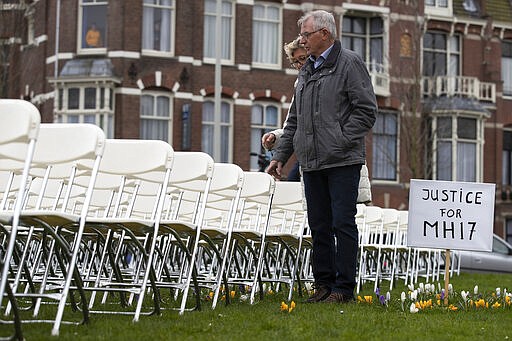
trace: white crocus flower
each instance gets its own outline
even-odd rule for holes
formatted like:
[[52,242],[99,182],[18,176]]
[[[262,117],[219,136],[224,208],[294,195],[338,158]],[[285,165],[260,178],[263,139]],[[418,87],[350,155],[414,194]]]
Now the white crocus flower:
[[406,293],[403,291],[402,291],[401,296],[401,300],[403,303],[406,299]]
[[418,293],[418,292],[419,291],[415,290],[411,292],[410,297],[411,295],[411,300],[416,301]]
[[416,313],[420,310],[415,306],[415,303],[411,303],[410,308],[410,312],[412,313]]
[[501,288],[497,287],[496,290],[496,294],[499,298],[501,294]]
[[469,292],[467,292],[463,290],[462,292],[461,290],[461,296],[465,303],[467,300],[467,299]]
[[413,284],[409,284],[408,287],[411,292],[414,291],[414,285]]
[[478,293],[478,285],[475,285],[474,290],[474,295],[477,295]]
[[451,294],[453,293],[453,287],[451,283],[449,283],[448,286],[448,293]]
[[420,293],[424,292],[424,284],[422,283],[419,284],[418,292]]

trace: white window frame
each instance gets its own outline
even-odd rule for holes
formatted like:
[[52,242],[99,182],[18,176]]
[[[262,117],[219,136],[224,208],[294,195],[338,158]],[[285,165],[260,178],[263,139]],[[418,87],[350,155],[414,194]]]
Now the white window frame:
[[512,135],[512,129],[506,127],[503,131],[504,138],[502,152],[502,179],[501,184],[504,186],[512,186],[512,146],[506,145],[505,140],[505,133],[509,136]]
[[[508,99],[512,99],[512,52],[510,56],[503,56],[503,52],[502,54],[501,61],[501,65],[503,85],[503,97]],[[509,41],[502,41],[502,46],[505,45],[510,46],[511,53],[512,51],[512,41],[508,40]]]
[[[390,96],[390,90],[389,57],[389,9],[385,8],[370,6],[362,6],[354,4],[349,4],[345,3],[343,6],[347,10],[340,16],[340,25],[339,29],[340,35],[340,39],[343,40],[344,33],[343,30],[343,22],[345,17],[365,19],[366,31],[365,35],[360,35],[353,33],[346,34],[350,37],[354,38],[356,37],[363,38],[365,42],[365,56],[361,55],[366,64],[371,77],[376,94],[382,96]],[[371,59],[371,40],[378,37],[382,38],[382,63],[374,63]],[[382,33],[371,35],[371,19],[380,17],[382,24]]]
[[[451,115],[443,114],[431,116],[431,133],[433,138],[432,145],[433,150],[431,152],[432,166],[431,164],[432,177],[434,180],[438,180],[438,166],[437,168],[438,158],[438,143],[444,142],[451,142],[451,179],[442,179],[440,180],[457,181],[471,181],[458,179],[458,169],[461,165],[458,163],[463,161],[458,159],[458,149],[461,143],[466,143],[475,144],[475,177],[474,182],[483,182],[483,163],[484,131],[485,121],[483,116],[454,113]],[[459,118],[475,119],[476,123],[476,139],[469,139],[459,138],[457,132],[457,126]],[[451,129],[451,137],[443,138],[439,138],[437,133],[438,119],[439,117],[446,118],[450,118],[452,126]]]
[[[103,129],[107,138],[114,138],[114,132],[115,122],[114,120],[115,106],[114,83],[108,82],[85,82],[81,83],[69,82],[57,84],[57,94],[54,105],[54,123],[92,123],[97,125]],[[85,109],[85,88],[96,88],[95,108]],[[69,99],[68,95],[70,89],[78,89],[79,93],[79,103],[77,109],[69,109]],[[101,89],[104,89],[104,93],[103,106],[101,106]]]
[[[280,128],[281,116],[281,109],[279,104],[275,102],[254,102],[251,108],[251,127],[250,160],[250,167],[251,171],[258,171],[259,169],[257,162],[259,155],[265,153],[267,157],[270,157],[270,152],[264,150],[264,149],[261,145],[261,138],[263,134]],[[253,116],[253,107],[258,106],[262,107],[262,113],[263,115],[261,124],[257,124],[253,123],[252,114]],[[267,120],[266,112],[269,107],[275,107],[276,111],[276,122],[274,125],[270,124]],[[258,133],[255,137],[256,130]]]
[[[220,117],[216,118],[214,112],[213,121],[204,121],[204,115],[205,105],[212,105],[211,111],[213,112],[215,104],[213,99],[204,99],[201,114],[202,119],[201,132],[201,150],[209,154],[217,162],[222,162],[233,163],[233,128],[234,110],[232,101],[228,101],[224,99],[221,100],[221,112],[226,106],[229,110],[229,122],[222,122]],[[212,144],[206,148],[205,144],[204,128],[208,126],[213,127],[213,141],[207,141]],[[220,155],[216,155],[216,150],[215,145],[217,144],[227,149],[226,150],[227,155],[222,155],[223,153],[221,149]],[[222,141],[222,137],[227,138],[227,147]],[[222,128],[227,128],[227,133],[224,129]],[[219,131],[218,136],[215,132]],[[216,130],[217,123],[218,126]]]
[[453,14],[453,5],[452,0],[431,0],[429,1],[425,1],[425,14],[428,15],[441,16],[445,17],[447,16],[451,17]]
[[[400,130],[400,117],[397,112],[383,111],[379,111],[377,119],[386,117],[389,115],[393,115],[395,119],[395,134],[386,134],[386,129],[382,132],[377,133],[376,131],[377,125],[374,125],[372,135],[372,181],[374,180],[379,182],[394,183],[398,183],[399,179],[399,174],[398,170],[399,162],[399,152]],[[386,170],[385,172],[392,170],[394,177],[380,177],[378,167],[376,164],[377,162],[385,164]],[[387,146],[382,146],[382,140],[388,140],[390,139],[394,139],[394,155],[389,156],[387,152]],[[382,139],[377,138],[381,135]],[[385,119],[383,126],[387,121]]]
[[[462,53],[461,36],[457,34],[458,35],[450,35],[449,33],[438,31],[427,31],[426,33],[437,35],[444,35],[446,38],[446,49],[444,50],[432,48],[426,48],[424,45],[424,37],[422,44],[422,54],[423,52],[422,61],[423,66],[424,64],[424,58],[425,51],[430,51],[434,53],[441,53],[446,56],[445,60],[446,72],[445,74],[428,75],[422,74],[426,77],[445,76],[457,76],[461,75],[462,59]],[[457,57],[457,66],[453,68],[451,61],[453,57]],[[455,48],[454,45],[458,45],[458,49]]]
[[[253,16],[252,18],[253,22],[252,51],[252,67],[260,68],[275,69],[281,69],[282,51],[282,21],[283,11],[282,6],[277,5],[274,3],[259,3],[253,5]],[[258,22],[277,25],[277,30],[276,45],[273,47],[276,51],[276,63],[268,63],[260,61],[256,61],[255,55],[256,51],[266,51],[271,50],[266,46],[262,48],[255,45],[258,41],[255,38],[255,24]],[[279,19],[276,20],[265,18],[254,19],[254,7],[263,7],[266,13],[269,7],[275,8],[279,10]]]
[[[173,137],[173,97],[169,95],[169,92],[159,91],[143,91],[141,95],[140,120],[140,124],[139,135],[141,139],[162,139],[155,136],[142,136],[142,130],[143,120],[146,120],[154,122],[160,121],[163,125],[167,126],[167,136],[162,140],[172,145]],[[165,98],[169,101],[169,106],[168,111],[166,116],[157,115],[157,100],[161,97]],[[153,104],[153,112],[149,115],[143,115],[142,110],[142,101],[144,96],[148,96],[152,98]]]
[[[172,1],[170,6],[160,4],[162,0],[157,0],[157,4],[153,4],[143,3],[142,25],[141,30],[141,53],[144,55],[160,57],[170,57],[174,56],[175,46],[176,19],[176,0],[170,0]],[[147,25],[144,14],[145,8],[150,8],[164,10],[170,10],[170,14],[169,51],[165,51],[148,48],[144,48],[143,42],[144,38],[144,25]]]
[[[78,9],[79,13],[78,18],[78,25],[77,50],[79,54],[105,54],[107,50],[108,26],[107,14],[108,10],[108,0],[91,0],[91,3],[84,3],[83,0],[80,0]],[[85,28],[83,28],[84,20],[83,12],[85,7],[86,8],[90,6],[105,6],[105,25],[103,35],[101,38],[103,43],[103,47],[91,48],[83,47],[83,40],[86,33],[84,32]]]
[[[205,5],[204,19],[203,48],[203,62],[207,64],[211,64],[216,62],[215,49],[215,42],[216,44],[215,35],[216,12],[207,12]],[[229,57],[227,58],[221,57],[221,63],[225,65],[234,65],[235,32],[235,26],[236,10],[235,1],[231,0],[222,0],[223,8],[225,3],[231,5],[231,13],[228,15],[222,11],[221,18],[222,26],[221,30],[222,44],[223,48],[226,37],[225,33],[225,21],[229,21],[229,46],[227,47],[229,51]],[[206,28],[206,16],[213,17],[213,28]],[[213,56],[207,56],[207,44],[212,43],[213,52]],[[207,34],[213,32],[213,37],[208,37]],[[216,2],[216,0],[207,0],[210,1]]]

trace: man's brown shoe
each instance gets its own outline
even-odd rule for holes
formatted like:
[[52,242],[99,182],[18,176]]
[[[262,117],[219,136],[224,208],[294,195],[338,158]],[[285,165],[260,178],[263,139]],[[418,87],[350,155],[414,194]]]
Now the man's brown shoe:
[[326,299],[331,293],[331,292],[330,288],[324,285],[319,285],[316,289],[315,287],[315,291],[306,301],[306,303],[313,303],[320,302]]
[[325,303],[345,303],[354,302],[354,297],[352,296],[348,296],[338,292],[331,292],[329,296],[328,296],[323,300],[320,302]]

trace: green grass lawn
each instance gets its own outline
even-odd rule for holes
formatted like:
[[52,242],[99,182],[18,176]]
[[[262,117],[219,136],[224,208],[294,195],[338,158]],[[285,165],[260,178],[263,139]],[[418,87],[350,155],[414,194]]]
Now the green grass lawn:
[[[213,311],[205,301],[201,311],[186,312],[182,317],[175,311],[167,310],[158,316],[142,316],[139,322],[133,323],[131,317],[126,315],[91,315],[90,323],[83,325],[62,325],[59,338],[51,337],[51,324],[28,324],[23,326],[23,334],[27,340],[189,340],[377,340],[512,340],[512,306],[495,308],[464,308],[460,290],[469,291],[473,296],[474,286],[478,284],[478,292],[486,301],[497,300],[492,295],[498,287],[512,292],[512,274],[486,274],[464,273],[450,279],[454,292],[449,301],[458,310],[451,310],[444,306],[438,306],[434,297],[433,307],[412,314],[409,309],[410,301],[406,301],[403,312],[400,299],[402,290],[407,293],[409,289],[400,283],[391,293],[391,299],[386,307],[380,304],[373,290],[373,284],[369,283],[360,294],[374,297],[371,304],[365,302],[341,305],[333,304],[304,304],[304,298],[294,296],[296,307],[292,312],[281,311],[280,306],[285,296],[284,292],[267,294],[264,299],[253,305],[240,300],[238,293],[229,306],[220,305]],[[6,336],[11,327],[0,324],[0,336]],[[384,281],[381,294],[386,294],[388,283]],[[444,279],[439,285],[444,288]]]

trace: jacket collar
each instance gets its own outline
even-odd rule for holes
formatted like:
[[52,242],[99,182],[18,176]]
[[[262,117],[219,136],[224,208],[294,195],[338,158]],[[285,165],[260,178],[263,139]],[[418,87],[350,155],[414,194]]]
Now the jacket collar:
[[335,40],[332,49],[327,58],[316,70],[314,67],[314,62],[310,59],[308,59],[307,63],[304,67],[308,72],[308,73],[312,74],[325,67],[331,67],[335,65],[341,50],[341,43],[339,40]]

